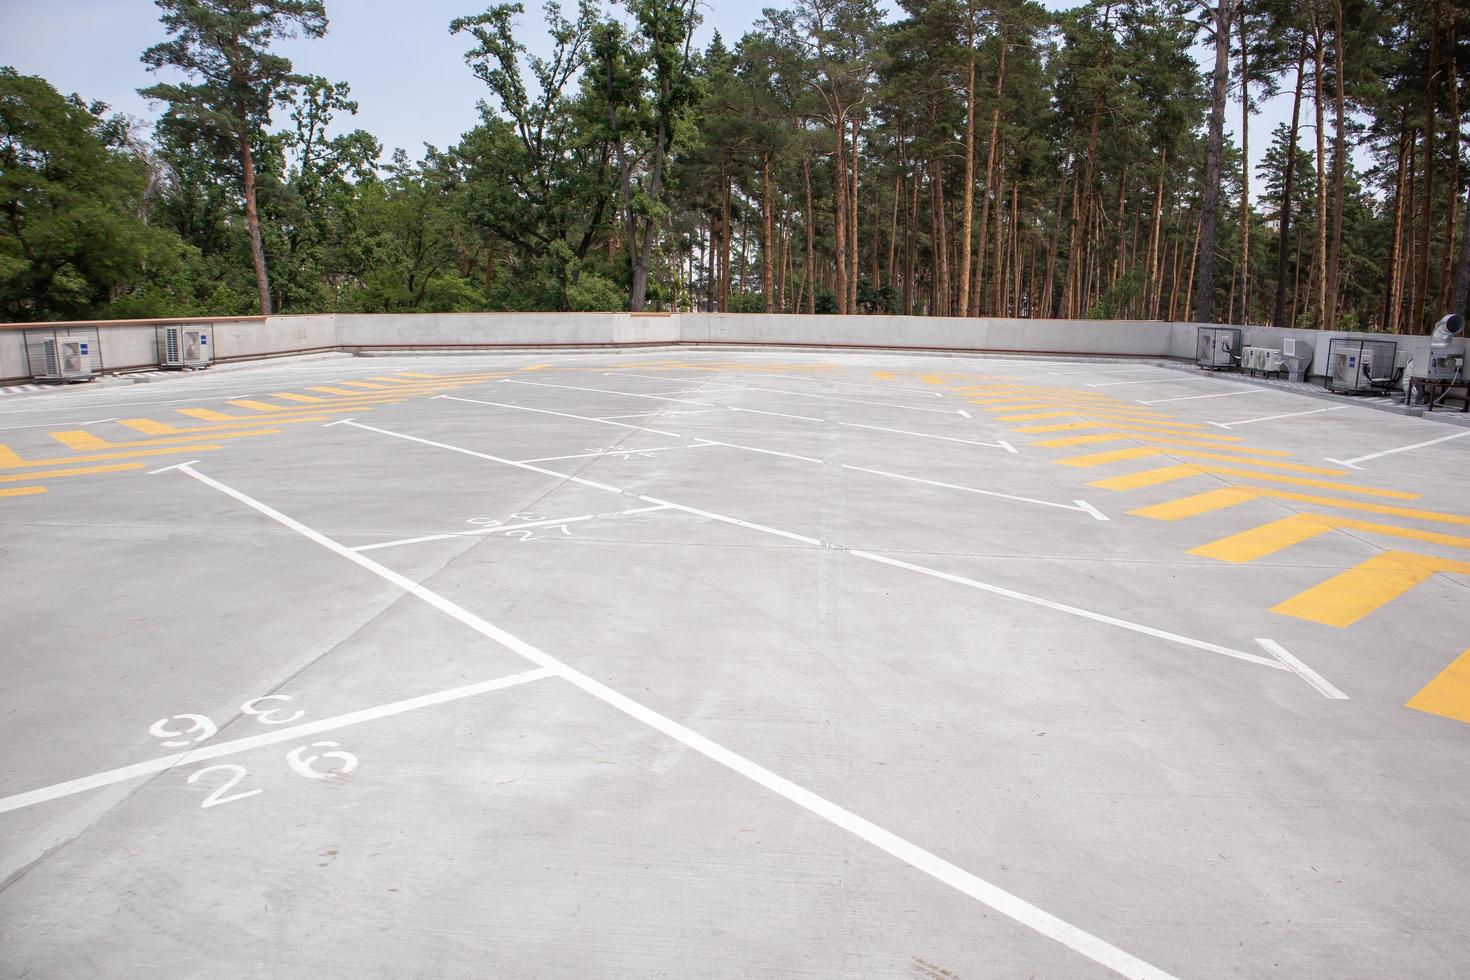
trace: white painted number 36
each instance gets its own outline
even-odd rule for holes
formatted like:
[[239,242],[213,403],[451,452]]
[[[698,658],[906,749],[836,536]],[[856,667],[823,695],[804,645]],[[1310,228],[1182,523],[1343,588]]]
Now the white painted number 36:
[[[301,746],[290,751],[286,757],[289,766],[298,774],[310,778],[325,780],[345,775],[358,768],[359,760],[352,754],[345,751],[330,751],[317,754],[303,755],[313,748],[326,748],[337,749],[340,743],[332,741],[320,741],[308,746]],[[314,768],[314,763],[328,759],[337,760],[340,764],[338,768],[324,771]]]

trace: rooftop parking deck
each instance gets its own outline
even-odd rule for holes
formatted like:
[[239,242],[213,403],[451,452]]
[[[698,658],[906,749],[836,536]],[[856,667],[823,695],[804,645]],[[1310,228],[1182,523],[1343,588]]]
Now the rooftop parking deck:
[[0,397],[0,974],[34,976],[1347,977],[1463,977],[1470,952],[1470,429],[1155,364],[888,354],[682,351],[284,361],[139,385]]

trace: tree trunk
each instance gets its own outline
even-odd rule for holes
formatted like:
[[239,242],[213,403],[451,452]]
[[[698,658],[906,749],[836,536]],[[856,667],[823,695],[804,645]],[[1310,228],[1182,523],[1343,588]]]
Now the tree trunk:
[[[242,186],[251,256],[256,282],[261,315],[272,315],[273,308],[256,199],[256,183],[253,156],[248,133],[242,133],[239,138],[238,153],[242,169]],[[241,118],[246,118],[242,111]]]
[[[1433,192],[1436,142],[1438,81],[1440,70],[1440,29],[1443,0],[1435,0],[1429,44],[1429,56],[1423,150],[1422,157],[1424,172],[1421,195],[1423,218],[1419,227],[1419,239],[1413,304],[1410,310],[1410,323],[1415,333],[1423,332],[1430,321],[1425,312],[1429,302],[1429,277],[1430,251],[1434,196]],[[1453,125],[1460,126],[1460,120],[1453,120]]]
[[934,260],[933,299],[931,305],[931,315],[943,316],[948,315],[949,278],[948,273],[948,247],[944,217],[944,203],[941,162],[937,156],[932,162],[932,172],[930,176],[931,200],[932,249]]
[[1148,265],[1144,283],[1144,317],[1156,319],[1159,317],[1156,296],[1159,292],[1158,285],[1161,276],[1160,251],[1162,222],[1164,181],[1167,165],[1167,147],[1160,147],[1160,166],[1154,198],[1150,237],[1148,249]]
[[1470,313],[1470,283],[1470,188],[1467,188],[1467,198],[1463,212],[1454,282],[1449,311],[1464,314]]
[[1082,180],[1074,196],[1074,214],[1069,242],[1065,295],[1066,316],[1080,316],[1080,308],[1085,302],[1085,276],[1086,266],[1083,243],[1086,239],[1086,228],[1090,222],[1095,158],[1104,97],[1101,87],[1095,95]]
[[983,280],[985,260],[987,228],[996,156],[995,152],[999,137],[1000,99],[1003,95],[1006,66],[1005,62],[1007,47],[1002,34],[995,95],[996,102],[993,108],[988,142],[984,189],[982,194],[981,211],[975,266],[975,285],[972,292],[971,300],[974,316],[982,313],[980,284]]
[[1408,162],[1411,150],[1412,136],[1401,131],[1397,155],[1397,173],[1394,199],[1393,226],[1387,270],[1386,295],[1383,319],[1384,329],[1390,333],[1399,333],[1403,274],[1402,263],[1402,248],[1405,211],[1405,196]]
[[835,150],[834,164],[835,176],[834,226],[835,264],[836,281],[835,285],[836,301],[839,315],[848,313],[847,300],[847,277],[848,263],[847,254],[848,234],[847,229],[848,207],[847,201],[848,181],[846,160],[845,115],[839,109],[834,120]]
[[1239,16],[1241,48],[1241,82],[1242,104],[1241,128],[1242,184],[1241,219],[1241,284],[1242,312],[1241,323],[1249,326],[1250,219],[1251,215],[1250,186],[1249,125],[1250,114],[1248,43],[1248,19],[1243,8]]
[[774,218],[770,179],[769,153],[762,156],[762,181],[764,224],[764,234],[762,244],[762,284],[766,314],[775,311],[775,278],[773,249],[775,236]]
[[967,65],[964,184],[957,275],[959,292],[957,311],[960,316],[970,316],[970,281],[972,254],[974,187],[974,139],[976,62],[974,46],[975,36],[974,28],[975,8],[974,0],[970,0],[967,6],[969,32],[966,39],[968,58]]
[[1285,322],[1286,308],[1286,277],[1288,265],[1292,194],[1299,134],[1299,118],[1307,47],[1304,39],[1299,49],[1288,148],[1279,218],[1276,292],[1272,320],[1273,327],[1283,328],[1293,324]]
[[1325,321],[1330,328],[1338,323],[1338,304],[1343,217],[1344,211],[1346,158],[1344,54],[1343,46],[1344,18],[1341,0],[1334,3],[1335,102],[1336,124],[1332,165],[1332,189],[1333,209],[1330,241],[1328,245],[1326,272]]
[[805,191],[806,255],[802,276],[802,288],[806,294],[808,314],[815,314],[814,270],[815,266],[814,254],[815,218],[812,196],[809,158],[804,155],[802,159]]
[[1314,8],[1311,23],[1314,51],[1314,93],[1316,144],[1316,240],[1314,247],[1313,273],[1314,291],[1314,321],[1317,329],[1332,329],[1335,323],[1327,318],[1328,310],[1327,251],[1328,237],[1325,124],[1323,74],[1324,70],[1323,27]]
[[851,121],[851,146],[849,156],[849,165],[851,174],[849,208],[849,227],[850,243],[847,308],[849,313],[857,313],[856,295],[859,276],[859,171],[860,160],[859,147],[859,119],[855,113]]
[[1450,18],[1448,26],[1447,49],[1449,53],[1446,75],[1449,80],[1449,118],[1452,122],[1446,134],[1450,145],[1449,162],[1449,184],[1446,196],[1446,213],[1442,272],[1438,308],[1435,313],[1437,319],[1440,309],[1452,313],[1458,309],[1452,306],[1454,273],[1456,220],[1459,193],[1460,109],[1457,67],[1455,18]]
[[1223,129],[1229,70],[1228,61],[1230,32],[1233,16],[1241,0],[1218,0],[1214,16],[1216,37],[1207,159],[1202,199],[1202,210],[1199,240],[1196,250],[1197,267],[1192,276],[1194,282],[1192,319],[1196,322],[1210,323],[1214,291],[1214,270],[1223,149]]

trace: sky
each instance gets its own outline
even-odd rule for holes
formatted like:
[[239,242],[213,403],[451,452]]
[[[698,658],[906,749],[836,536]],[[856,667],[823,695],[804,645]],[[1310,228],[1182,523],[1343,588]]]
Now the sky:
[[[293,60],[297,71],[348,81],[361,109],[357,117],[338,119],[338,129],[364,128],[384,143],[385,159],[400,146],[414,158],[422,155],[424,143],[445,149],[479,121],[475,103],[487,92],[462,61],[469,40],[448,34],[450,20],[488,7],[487,0],[326,0],[331,29],[323,39],[284,41],[278,50]],[[164,38],[152,0],[0,0],[0,63],[45,78],[61,91],[108,103],[113,109],[151,122],[159,112],[135,91],[158,80],[138,61],[142,50]],[[700,40],[707,41],[715,29],[732,42],[745,33],[772,0],[705,0]],[[1259,164],[1272,129],[1290,115],[1290,93],[1263,104],[1251,123],[1251,158]],[[539,1],[526,0],[527,13],[521,20],[525,42],[534,50],[545,41]],[[1227,131],[1238,133],[1239,104],[1227,108]],[[1043,5],[1055,10],[1077,5],[1075,0],[1051,0]]]

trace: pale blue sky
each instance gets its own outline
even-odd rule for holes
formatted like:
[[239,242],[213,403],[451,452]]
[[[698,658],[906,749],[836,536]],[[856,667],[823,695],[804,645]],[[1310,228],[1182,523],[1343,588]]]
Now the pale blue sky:
[[[467,38],[450,36],[447,25],[453,18],[484,9],[485,0],[326,0],[331,28],[323,40],[287,42],[280,47],[300,71],[348,81],[362,109],[354,120],[340,120],[345,129],[360,125],[384,142],[385,156],[398,146],[418,157],[425,143],[448,147],[477,122],[475,103],[486,91],[462,62]],[[44,76],[62,91],[105,101],[116,109],[150,121],[157,113],[134,91],[154,81],[139,60],[140,52],[163,37],[152,0],[0,0],[0,64],[12,64],[23,73]],[[715,28],[732,41],[745,32],[771,0],[706,3],[701,33],[706,40]],[[1258,162],[1271,129],[1289,113],[1289,96],[1270,103],[1252,121],[1252,158]],[[544,43],[539,1],[529,0],[522,23],[532,49]],[[1232,134],[1238,129],[1238,103],[1226,114]],[[1060,10],[1077,4],[1075,0],[1051,0],[1044,5]]]

